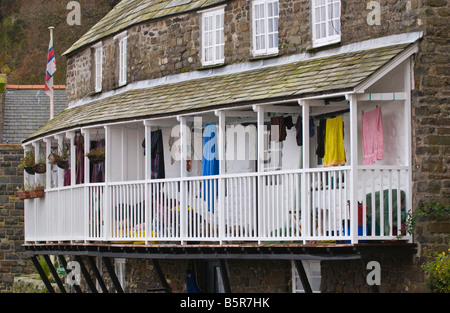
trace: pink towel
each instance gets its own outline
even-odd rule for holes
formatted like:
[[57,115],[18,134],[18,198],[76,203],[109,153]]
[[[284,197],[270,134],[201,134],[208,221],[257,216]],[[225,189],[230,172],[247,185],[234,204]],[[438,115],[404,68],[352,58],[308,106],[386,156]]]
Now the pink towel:
[[363,165],[369,165],[374,164],[375,161],[384,159],[384,140],[382,120],[382,114],[381,109],[382,108],[378,107],[374,110],[366,113],[362,112],[362,133],[363,155]]

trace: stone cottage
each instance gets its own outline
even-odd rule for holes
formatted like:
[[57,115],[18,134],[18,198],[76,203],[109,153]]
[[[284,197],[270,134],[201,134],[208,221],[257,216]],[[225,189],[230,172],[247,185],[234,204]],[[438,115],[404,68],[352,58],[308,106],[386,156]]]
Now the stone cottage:
[[[67,57],[67,109],[22,141],[25,151],[33,151],[36,157],[53,153],[58,161],[40,173],[24,174],[26,178],[45,185],[45,194],[25,199],[25,247],[36,264],[37,255],[58,255],[72,278],[75,291],[176,292],[396,292],[405,290],[405,285],[422,283],[414,257],[420,245],[406,227],[408,216],[423,198],[448,201],[448,61],[448,1],[258,0],[202,0],[142,1],[124,0],[63,54]],[[381,278],[371,283],[366,279],[369,264],[379,264]]]

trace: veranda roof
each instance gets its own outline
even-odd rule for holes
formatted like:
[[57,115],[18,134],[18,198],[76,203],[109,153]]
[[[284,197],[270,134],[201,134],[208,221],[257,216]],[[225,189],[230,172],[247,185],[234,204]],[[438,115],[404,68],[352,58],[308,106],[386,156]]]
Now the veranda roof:
[[113,122],[156,117],[170,116],[211,109],[261,103],[268,101],[293,100],[308,96],[350,91],[366,80],[408,47],[411,43],[406,43],[367,50],[345,53],[286,64],[267,67],[235,73],[201,78],[172,83],[166,83],[151,87],[131,90],[118,94],[67,109],[32,134],[25,142],[47,135],[61,131],[84,126]]

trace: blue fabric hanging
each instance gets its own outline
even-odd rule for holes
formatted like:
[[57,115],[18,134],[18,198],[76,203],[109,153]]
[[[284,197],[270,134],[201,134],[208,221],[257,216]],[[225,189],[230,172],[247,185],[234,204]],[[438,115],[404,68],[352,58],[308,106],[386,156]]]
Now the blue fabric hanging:
[[[204,176],[219,175],[219,165],[218,152],[216,148],[217,145],[216,124],[205,124],[204,137],[203,151],[202,166],[202,175]],[[208,204],[208,210],[214,212],[214,196],[217,192],[217,180],[204,180],[204,199]]]

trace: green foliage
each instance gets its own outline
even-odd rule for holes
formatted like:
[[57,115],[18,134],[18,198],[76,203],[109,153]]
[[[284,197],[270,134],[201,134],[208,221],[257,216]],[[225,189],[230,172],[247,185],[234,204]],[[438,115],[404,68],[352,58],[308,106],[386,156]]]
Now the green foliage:
[[20,169],[24,169],[26,167],[30,167],[34,165],[35,163],[35,155],[33,151],[32,150],[25,152],[25,156],[22,163],[18,165]]
[[[426,286],[431,292],[436,293],[450,293],[450,260],[449,255],[444,252],[440,253],[432,252],[427,255],[429,261],[423,264],[422,268],[426,274]],[[450,252],[450,247],[447,251]]]
[[440,220],[445,219],[450,217],[450,205],[444,205],[437,202],[428,202],[421,200],[420,204],[417,210],[412,213],[408,213],[406,224],[406,231],[411,234],[413,234],[417,224],[418,220],[425,218],[429,219]]

